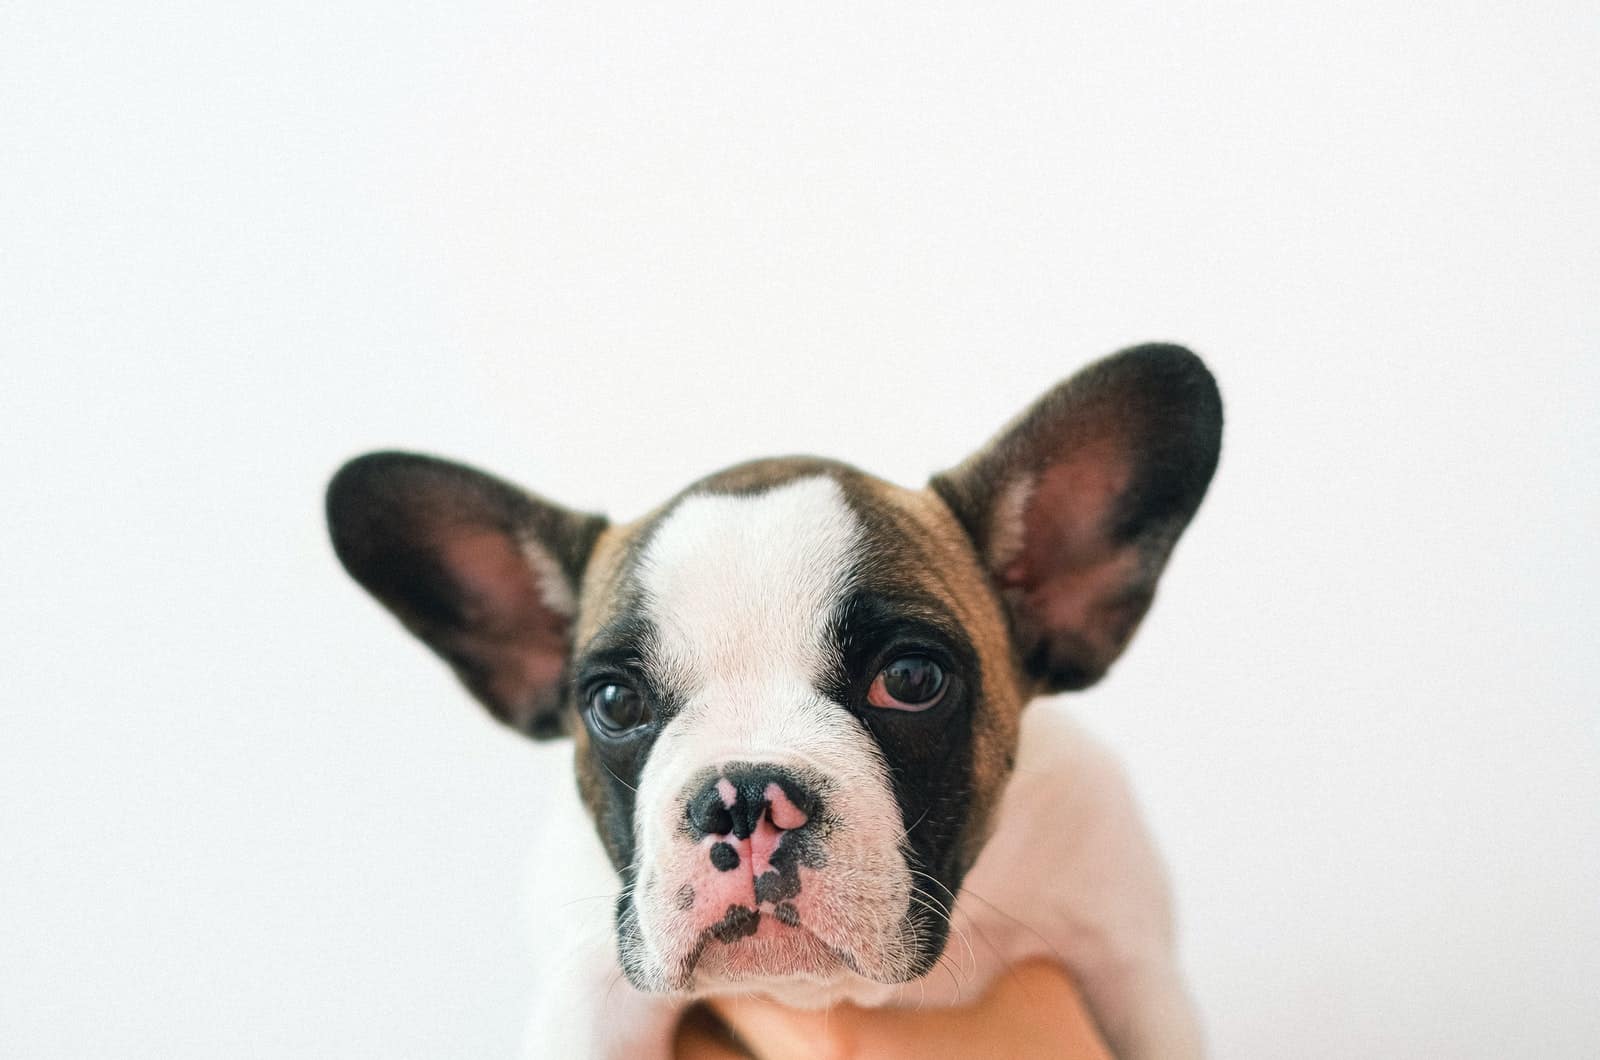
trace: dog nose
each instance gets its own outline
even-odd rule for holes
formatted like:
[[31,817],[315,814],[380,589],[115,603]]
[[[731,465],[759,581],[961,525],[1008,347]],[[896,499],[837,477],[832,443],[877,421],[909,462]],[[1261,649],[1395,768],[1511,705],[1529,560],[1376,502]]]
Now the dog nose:
[[750,838],[764,819],[780,832],[799,830],[816,816],[818,805],[817,795],[791,771],[775,764],[757,763],[731,763],[722,767],[689,798],[686,809],[687,820],[697,840],[706,836],[733,836],[741,840]]

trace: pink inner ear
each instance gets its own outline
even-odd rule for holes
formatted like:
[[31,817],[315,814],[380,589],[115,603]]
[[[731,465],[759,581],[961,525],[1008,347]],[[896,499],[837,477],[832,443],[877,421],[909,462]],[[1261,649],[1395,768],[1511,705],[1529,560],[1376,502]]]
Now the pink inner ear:
[[560,676],[566,655],[567,618],[545,605],[534,569],[511,535],[491,530],[461,530],[440,544],[440,558],[461,592],[464,630],[448,637],[452,649],[470,657],[479,668],[481,691],[510,712],[532,704],[539,690],[554,687]]
[[1121,552],[1111,542],[1108,527],[1114,507],[1128,484],[1131,475],[1126,462],[1111,444],[1101,444],[1076,450],[1071,456],[1044,469],[1039,475],[1022,516],[1022,548],[1015,560],[1000,573],[1000,580],[1007,586],[1029,589],[1058,572],[1097,568]]
[[444,540],[439,550],[442,563],[462,592],[465,624],[482,633],[492,636],[515,632],[545,612],[532,571],[510,536],[502,532],[470,530],[459,532]]
[[1002,588],[1020,591],[1035,626],[1081,639],[1098,653],[1114,653],[1131,631],[1126,592],[1140,579],[1140,558],[1136,545],[1114,543],[1109,529],[1115,507],[1130,482],[1131,471],[1119,445],[1104,442],[1075,449],[1070,456],[1042,470],[1022,512],[1021,551],[997,575]]

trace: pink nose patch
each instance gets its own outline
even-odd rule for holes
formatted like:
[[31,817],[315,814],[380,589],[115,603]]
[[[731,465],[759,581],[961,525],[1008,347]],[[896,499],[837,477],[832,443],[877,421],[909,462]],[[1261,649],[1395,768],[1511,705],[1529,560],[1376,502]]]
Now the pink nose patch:
[[[808,815],[790,799],[778,783],[768,783],[762,794],[766,807],[748,838],[741,839],[732,833],[710,836],[709,858],[719,872],[731,871],[746,863],[754,878],[774,870],[773,857],[783,840],[784,833],[803,827],[809,820]],[[733,784],[724,777],[715,785],[726,809],[733,811],[739,795]]]
[[808,905],[802,891],[806,873],[818,870],[825,861],[823,830],[827,815],[814,782],[770,764],[735,762],[690,785],[693,793],[686,798],[684,823],[703,855],[689,864],[680,885],[680,910],[703,938],[730,944],[747,937],[778,938],[803,928]]
[[768,807],[768,818],[775,827],[784,831],[794,830],[804,826],[808,820],[807,814],[792,802],[778,783],[769,783],[764,792]]
[[807,817],[783,792],[777,783],[769,783],[764,792],[767,803],[767,810],[758,821],[748,841],[751,858],[753,876],[758,881],[769,872],[775,872],[774,858],[787,832],[800,828],[806,823]]

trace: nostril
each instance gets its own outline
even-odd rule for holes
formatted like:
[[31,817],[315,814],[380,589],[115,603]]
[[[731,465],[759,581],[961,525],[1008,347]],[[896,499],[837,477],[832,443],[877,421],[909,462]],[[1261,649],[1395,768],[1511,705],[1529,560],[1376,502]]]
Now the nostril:
[[773,826],[780,830],[789,831],[803,827],[809,821],[809,815],[803,807],[792,800],[780,785],[774,782],[767,785],[764,795],[767,806],[767,815]]
[[750,838],[761,826],[785,833],[807,827],[820,813],[820,802],[813,784],[805,782],[789,770],[771,764],[736,763],[726,764],[716,773],[701,774],[689,788],[695,794],[685,802],[685,822],[696,839],[708,836]]
[[691,802],[688,808],[688,818],[690,823],[700,834],[727,835],[733,831],[734,822],[731,812],[724,804],[720,793],[714,787],[703,792]]

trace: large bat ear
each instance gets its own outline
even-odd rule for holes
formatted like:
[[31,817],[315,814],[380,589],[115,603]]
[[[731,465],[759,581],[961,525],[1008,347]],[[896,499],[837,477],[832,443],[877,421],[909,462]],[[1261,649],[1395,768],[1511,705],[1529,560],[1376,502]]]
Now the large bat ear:
[[1201,502],[1218,460],[1222,423],[1221,400],[1213,378],[1199,358],[1181,346],[1147,345],[1124,350],[1089,366],[1046,394],[981,451],[930,483],[964,525],[1007,606],[1014,641],[1025,672],[1041,690],[1054,692],[1087,687],[1099,679],[1123,650],[1152,601],[1156,584],[1176,541]]
[[562,709],[562,685],[569,656],[579,587],[593,544],[606,523],[604,517],[567,511],[475,469],[422,455],[384,451],[358,457],[341,468],[329,484],[325,506],[333,546],[346,571],[452,667],[468,689],[501,721],[537,739],[558,736],[571,729]]

